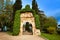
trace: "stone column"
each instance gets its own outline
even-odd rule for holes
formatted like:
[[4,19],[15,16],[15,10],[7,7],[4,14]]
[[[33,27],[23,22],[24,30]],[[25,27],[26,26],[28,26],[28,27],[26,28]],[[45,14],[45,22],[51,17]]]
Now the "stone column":
[[23,31],[23,26],[21,25],[23,25],[21,21],[20,31],[20,35],[22,35]]
[[35,35],[35,28],[33,26],[33,35]]

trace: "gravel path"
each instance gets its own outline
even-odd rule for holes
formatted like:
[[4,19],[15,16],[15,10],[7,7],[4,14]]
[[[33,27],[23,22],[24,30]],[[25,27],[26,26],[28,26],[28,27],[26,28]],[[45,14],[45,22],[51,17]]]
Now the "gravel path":
[[6,33],[4,33],[0,32],[0,40],[46,40],[38,36],[28,35],[16,36],[11,36]]

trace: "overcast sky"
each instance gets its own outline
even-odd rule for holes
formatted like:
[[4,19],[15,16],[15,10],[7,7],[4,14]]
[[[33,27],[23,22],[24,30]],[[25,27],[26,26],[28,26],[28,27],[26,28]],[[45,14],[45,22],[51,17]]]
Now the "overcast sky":
[[[38,5],[38,7],[39,9],[44,11],[46,16],[52,16],[56,18],[58,22],[59,25],[60,23],[60,0],[36,0]],[[33,0],[22,0],[22,4],[24,8],[25,6],[25,5],[29,4],[31,7],[32,1]]]

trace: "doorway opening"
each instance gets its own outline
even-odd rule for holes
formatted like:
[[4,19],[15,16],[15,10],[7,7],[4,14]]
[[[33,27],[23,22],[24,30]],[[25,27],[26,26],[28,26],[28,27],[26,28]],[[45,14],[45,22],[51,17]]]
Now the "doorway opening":
[[33,35],[32,26],[32,24],[28,22],[25,22],[25,24],[23,24],[23,35]]

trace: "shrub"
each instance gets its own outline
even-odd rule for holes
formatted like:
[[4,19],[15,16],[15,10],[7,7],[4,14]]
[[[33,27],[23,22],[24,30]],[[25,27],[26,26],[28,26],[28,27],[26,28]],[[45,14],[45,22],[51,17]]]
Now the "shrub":
[[52,34],[53,33],[55,32],[55,27],[49,27],[48,26],[47,31]]
[[18,35],[20,31],[20,13],[19,12],[21,11],[17,11],[15,15],[15,17],[13,27],[13,35]]
[[60,34],[60,28],[58,28],[57,33]]
[[57,31],[58,34],[60,34],[60,31]]

